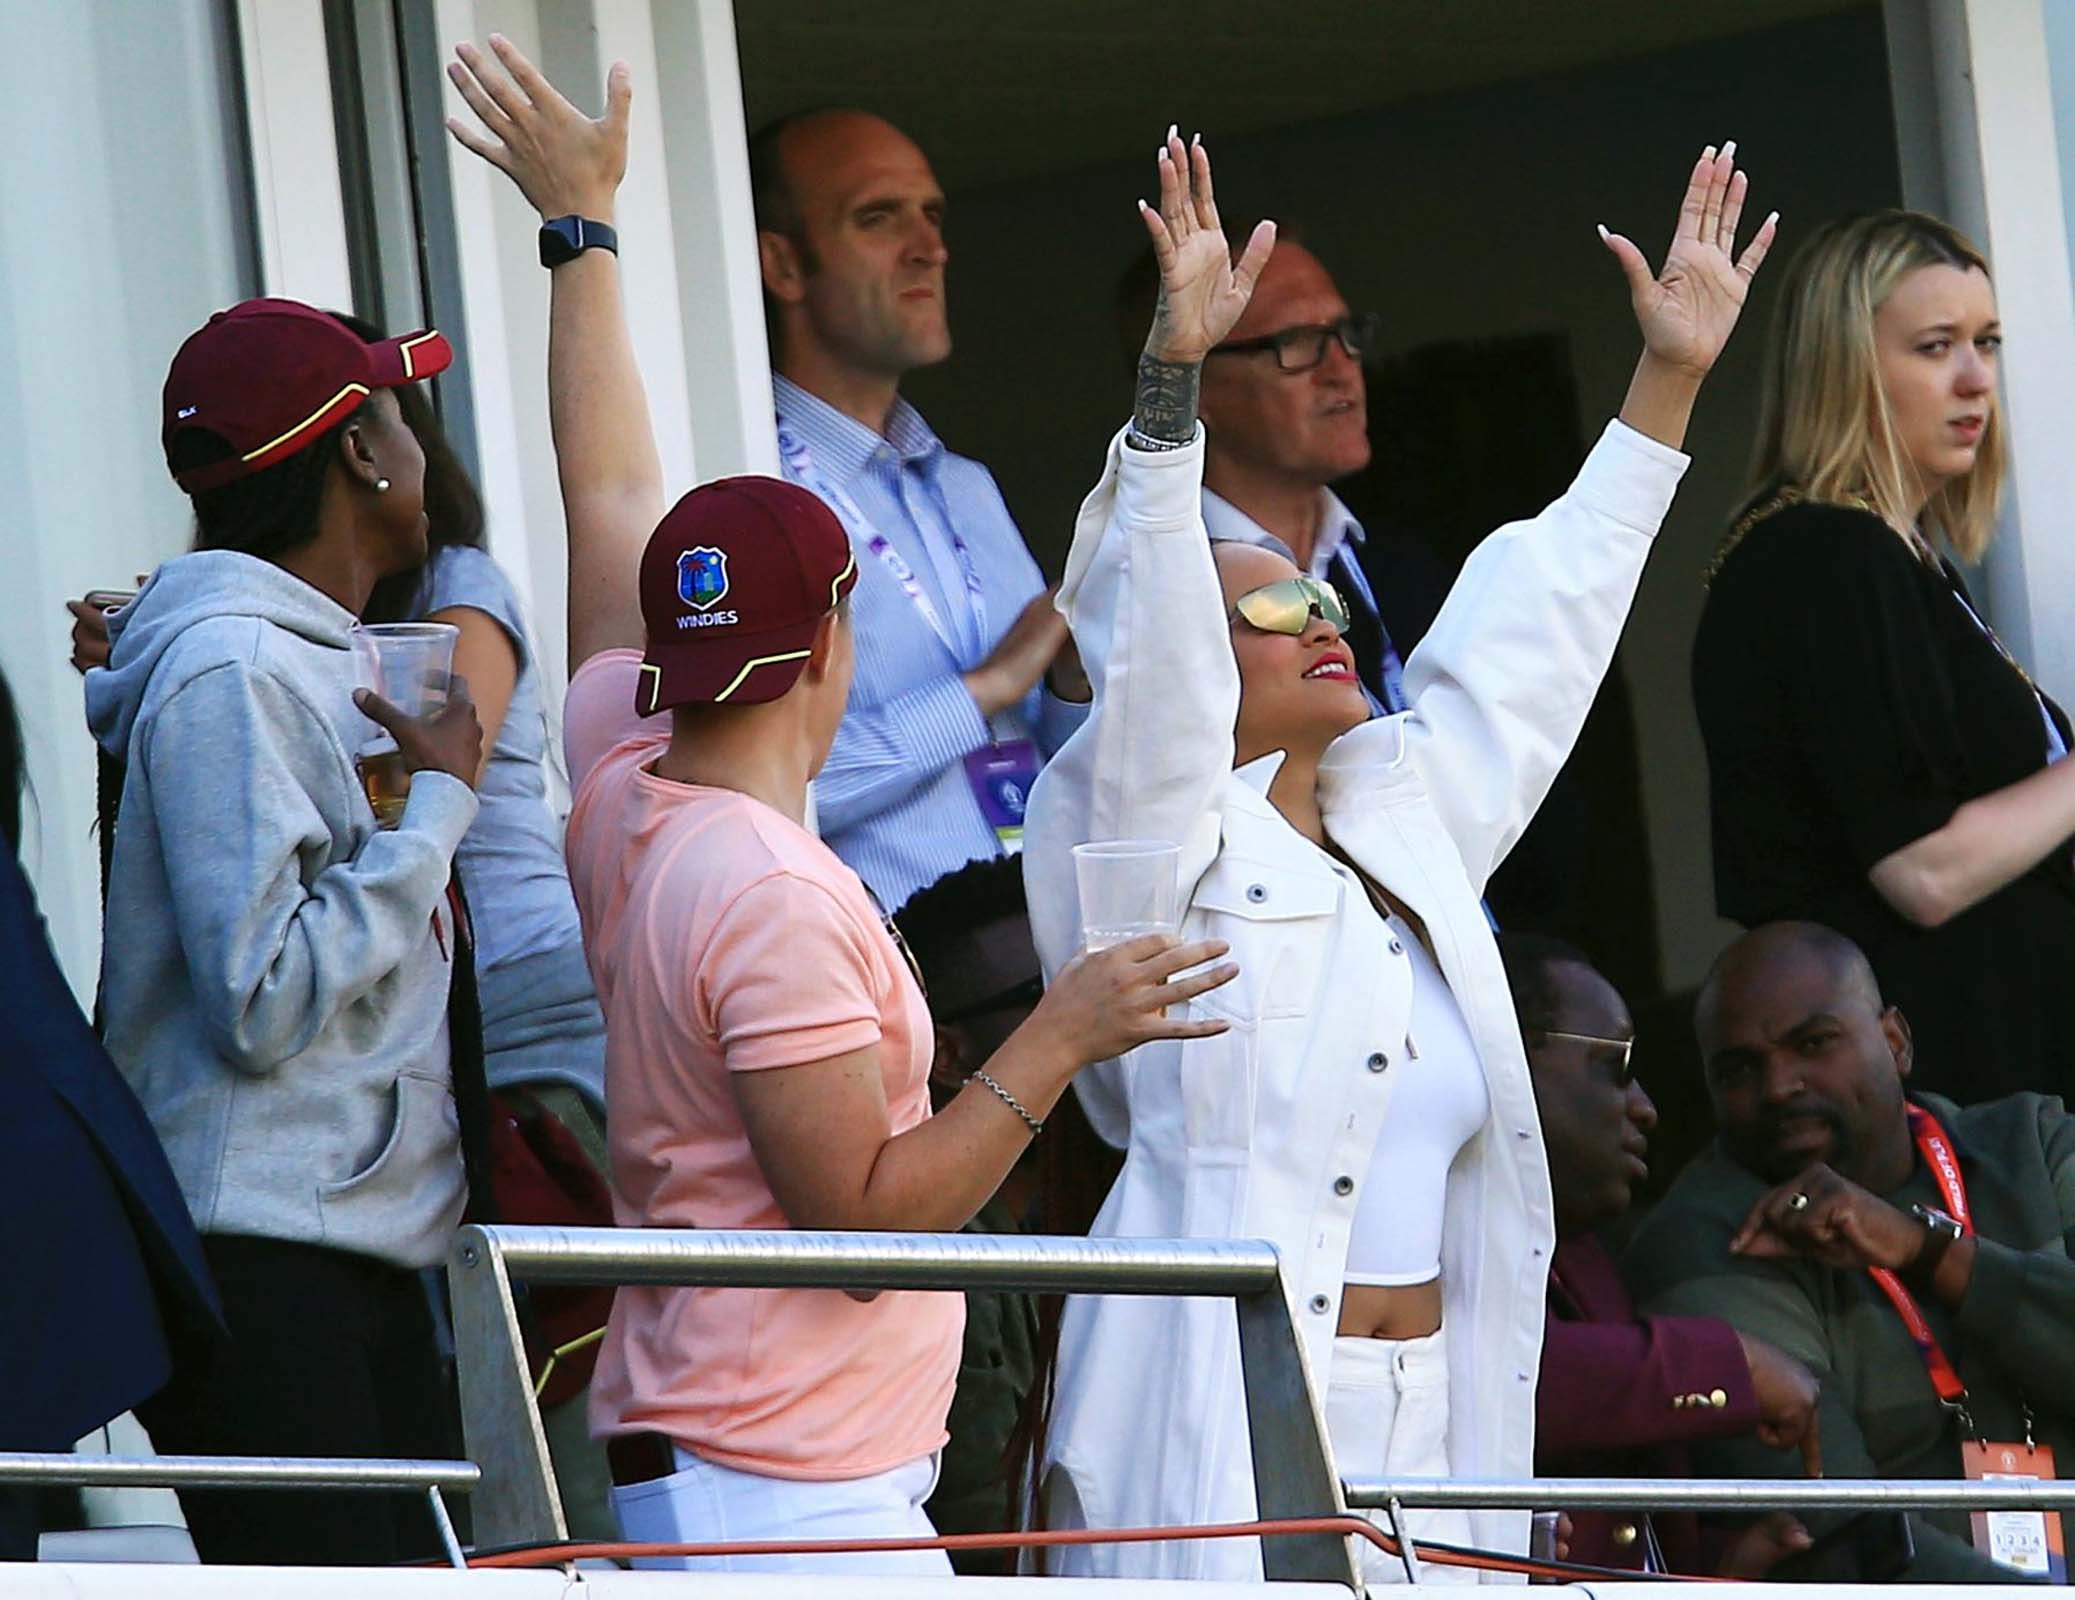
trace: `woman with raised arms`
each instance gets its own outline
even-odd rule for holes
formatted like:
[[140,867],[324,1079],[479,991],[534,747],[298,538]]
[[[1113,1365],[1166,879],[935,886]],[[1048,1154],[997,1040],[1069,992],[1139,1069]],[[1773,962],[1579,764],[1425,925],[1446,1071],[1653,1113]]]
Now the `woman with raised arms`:
[[[1153,837],[1180,843],[1185,938],[1228,941],[1240,977],[1190,1010],[1231,1025],[1218,1036],[1148,1045],[1078,1080],[1097,1129],[1129,1151],[1097,1235],[1264,1237],[1274,1242],[1342,1475],[1528,1477],[1553,1213],[1539,1127],[1507,984],[1479,897],[1566,757],[1610,661],[1654,535],[1687,463],[1679,450],[1697,391],[1735,325],[1777,222],[1767,217],[1740,259],[1732,254],[1747,187],[1728,145],[1697,160],[1661,273],[1622,236],[1601,234],[1625,274],[1645,347],[1623,405],[1566,493],[1539,516],[1498,530],[1474,553],[1405,674],[1410,711],[1372,719],[1343,638],[1340,598],[1269,550],[1208,543],[1200,514],[1203,444],[1195,406],[1199,365],[1239,318],[1274,239],[1264,223],[1235,262],[1219,225],[1207,154],[1171,132],[1159,159],[1160,205],[1140,207],[1161,267],[1161,293],[1139,372],[1135,409],[1080,517],[1059,600],[1096,688],[1093,714],[1039,779],[1029,803],[1026,870],[1034,929],[1050,970],[1081,947],[1070,847],[1086,840]],[[1217,1301],[1109,1297],[1069,1304],[1042,1490],[1053,1526],[1159,1525],[1247,1520],[1256,1508],[1232,1310]],[[1137,1576],[1258,1577],[1255,1540],[1097,1546],[1066,1553],[1072,1570]],[[1524,1551],[1525,1512],[1415,1514],[1418,1536]]]

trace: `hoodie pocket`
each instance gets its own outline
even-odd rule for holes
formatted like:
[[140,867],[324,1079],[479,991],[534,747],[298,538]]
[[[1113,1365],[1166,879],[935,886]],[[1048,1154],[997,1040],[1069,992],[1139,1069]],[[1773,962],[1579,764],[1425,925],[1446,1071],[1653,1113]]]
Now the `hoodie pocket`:
[[317,1186],[325,1243],[413,1266],[437,1261],[461,1208],[465,1189],[459,1152],[459,1121],[446,1080],[406,1071],[396,1079],[393,1120],[381,1148],[369,1164],[344,1180]]
[[396,1078],[391,1124],[381,1147],[370,1163],[345,1179],[319,1184],[319,1197],[327,1207],[365,1195],[400,1189],[424,1182],[428,1172],[443,1162],[451,1164],[459,1147],[459,1124],[450,1089],[445,1080],[406,1071]]

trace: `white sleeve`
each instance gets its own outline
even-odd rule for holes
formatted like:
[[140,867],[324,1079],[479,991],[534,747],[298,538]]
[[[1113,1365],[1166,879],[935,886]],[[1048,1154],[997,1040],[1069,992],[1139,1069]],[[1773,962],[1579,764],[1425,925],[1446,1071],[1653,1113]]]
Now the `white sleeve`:
[[1036,781],[1027,812],[1025,862],[1033,931],[1046,972],[1056,972],[1080,947],[1071,846],[1096,839],[1155,838],[1181,844],[1183,899],[1216,854],[1220,828],[1219,795],[1232,770],[1239,685],[1220,588],[1200,512],[1204,439],[1200,425],[1194,443],[1177,450],[1151,453],[1126,446],[1121,430],[1110,446],[1104,474],[1081,508],[1058,600],[1095,691],[1091,711]]
[[1536,517],[1504,526],[1483,540],[1463,568],[1433,626],[1405,664],[1409,712],[1365,724],[1335,742],[1320,770],[1320,799],[1329,817],[1363,807],[1366,790],[1407,759],[1414,764],[1478,892],[1524,831],[1570,751],[1612,661],[1646,558],[1690,458],[1615,421],[1610,423],[1567,492]]

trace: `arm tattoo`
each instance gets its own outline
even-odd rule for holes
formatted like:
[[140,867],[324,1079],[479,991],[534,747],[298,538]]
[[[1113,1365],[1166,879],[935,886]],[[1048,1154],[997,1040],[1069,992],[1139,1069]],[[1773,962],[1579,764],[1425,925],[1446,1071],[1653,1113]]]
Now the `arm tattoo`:
[[1200,363],[1179,364],[1162,361],[1149,354],[1142,354],[1138,362],[1133,424],[1137,431],[1151,439],[1178,445],[1190,443],[1194,439],[1198,410]]

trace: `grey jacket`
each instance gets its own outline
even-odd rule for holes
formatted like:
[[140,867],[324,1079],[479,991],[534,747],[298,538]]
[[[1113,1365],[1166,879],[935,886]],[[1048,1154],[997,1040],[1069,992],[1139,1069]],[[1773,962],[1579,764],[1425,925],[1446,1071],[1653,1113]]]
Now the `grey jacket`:
[[440,1261],[465,1192],[445,1032],[453,934],[444,896],[454,850],[477,810],[472,790],[447,774],[417,773],[400,826],[380,831],[356,775],[351,749],[368,727],[352,704],[355,617],[272,562],[229,552],[199,552],[170,561],[112,622],[112,663],[87,675],[88,719],[102,748],[129,764],[110,877],[102,973],[109,1049],[151,1116],[200,1230],[322,1244],[413,1268]]

